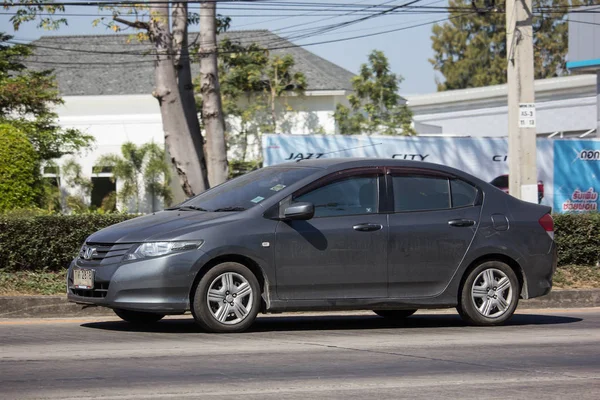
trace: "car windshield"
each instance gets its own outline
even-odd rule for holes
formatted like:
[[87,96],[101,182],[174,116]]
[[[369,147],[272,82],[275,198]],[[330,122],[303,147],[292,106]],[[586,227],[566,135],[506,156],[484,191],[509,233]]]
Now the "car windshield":
[[257,170],[228,181],[186,201],[171,209],[219,212],[224,211],[242,211],[256,205],[274,195],[288,186],[318,171],[316,168],[296,167],[277,167],[275,168],[265,168]]

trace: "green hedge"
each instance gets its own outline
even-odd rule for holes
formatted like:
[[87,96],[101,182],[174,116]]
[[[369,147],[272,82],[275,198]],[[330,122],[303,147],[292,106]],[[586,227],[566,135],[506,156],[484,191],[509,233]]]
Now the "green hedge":
[[600,213],[591,213],[589,214],[560,214],[554,215],[555,227],[555,239],[557,244],[559,257],[558,265],[582,265],[595,266],[600,260]]
[[66,268],[76,255],[87,236],[103,228],[135,217],[135,215],[117,214],[83,214],[79,215],[62,215],[20,216],[0,215],[0,270],[11,271],[39,271],[43,270],[56,271]]
[[[67,266],[76,255],[86,237],[98,230],[110,225],[135,217],[134,215],[112,214],[87,214],[67,216],[56,215],[29,216],[22,214],[0,215],[0,270],[11,271],[59,271]],[[559,258],[559,265],[582,265],[595,266],[600,259],[600,213],[579,215],[571,214],[555,215],[555,227]]]

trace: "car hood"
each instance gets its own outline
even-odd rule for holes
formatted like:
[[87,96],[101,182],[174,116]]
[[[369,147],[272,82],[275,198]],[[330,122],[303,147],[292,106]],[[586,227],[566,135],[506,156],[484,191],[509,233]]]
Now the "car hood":
[[150,241],[173,240],[187,240],[198,239],[189,235],[199,230],[218,223],[224,223],[234,220],[237,213],[221,213],[190,211],[174,211],[164,211],[149,215],[139,217],[116,224],[103,229],[89,236],[86,242],[93,243],[132,243]]

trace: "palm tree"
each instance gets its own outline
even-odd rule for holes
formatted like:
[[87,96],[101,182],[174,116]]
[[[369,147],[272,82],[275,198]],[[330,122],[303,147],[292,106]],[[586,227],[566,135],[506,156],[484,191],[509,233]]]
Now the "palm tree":
[[[135,202],[136,212],[140,213],[140,205],[141,187],[143,183],[145,191],[151,194],[153,199],[157,197],[162,198],[165,204],[170,203],[172,197],[169,185],[170,181],[169,168],[166,162],[164,150],[154,143],[137,146],[129,141],[121,146],[121,155],[113,154],[104,155],[96,163],[102,167],[112,167],[113,181],[118,180],[123,184],[118,192],[118,198],[122,203],[127,204],[133,200]],[[155,210],[154,201],[151,210]]]

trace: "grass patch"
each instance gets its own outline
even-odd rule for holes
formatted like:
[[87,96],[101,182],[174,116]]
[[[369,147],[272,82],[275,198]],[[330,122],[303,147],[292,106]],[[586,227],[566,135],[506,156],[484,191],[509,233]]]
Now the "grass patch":
[[596,266],[586,266],[570,265],[568,266],[563,266],[558,268],[553,279],[554,288],[573,289],[600,288],[600,267]]
[[0,296],[27,295],[64,295],[66,292],[66,270],[59,272],[34,272],[28,271],[12,272],[0,271]]
[[[59,272],[32,272],[28,271],[12,272],[0,271],[0,296],[25,295],[64,295],[66,291],[66,270]],[[570,265],[558,268],[553,279],[554,288],[559,289],[577,289],[600,288],[600,267],[594,266],[584,266]]]

